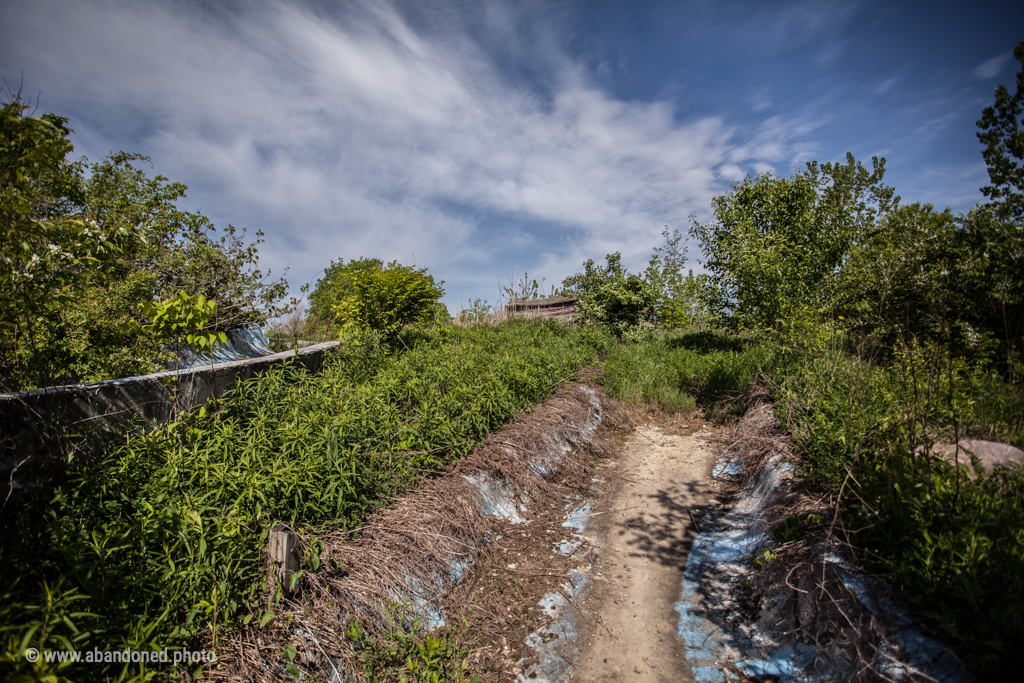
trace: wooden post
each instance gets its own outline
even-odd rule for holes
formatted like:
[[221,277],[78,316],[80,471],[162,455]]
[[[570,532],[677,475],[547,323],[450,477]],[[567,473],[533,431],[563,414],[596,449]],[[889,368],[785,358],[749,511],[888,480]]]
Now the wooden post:
[[290,587],[291,575],[299,570],[298,537],[286,524],[278,524],[270,532],[268,540],[268,550],[271,561],[274,563],[277,580],[281,583],[285,595],[294,592]]

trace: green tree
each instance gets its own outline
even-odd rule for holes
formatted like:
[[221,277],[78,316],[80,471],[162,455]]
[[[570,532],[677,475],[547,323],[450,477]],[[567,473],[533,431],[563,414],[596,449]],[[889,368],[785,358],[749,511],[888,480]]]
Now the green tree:
[[[1000,85],[996,88],[994,105],[986,108],[977,124],[979,129],[978,138],[985,147],[983,153],[988,169],[991,185],[982,188],[983,194],[991,199],[999,218],[1020,222],[1024,215],[1024,131],[1022,127],[1022,115],[1024,111],[1024,67],[1016,76],[1016,91],[1012,96],[1006,86]],[[1014,57],[1024,66],[1024,41],[1020,41],[1013,51]]]
[[[994,106],[986,108],[977,126],[992,185],[981,189],[991,200],[972,209],[967,215],[954,216],[949,210],[938,212],[930,205],[913,204],[896,209],[861,234],[838,278],[838,310],[850,327],[881,342],[886,348],[918,341],[938,342],[953,356],[989,356],[1013,373],[1024,334],[1024,232],[1021,228],[1024,171],[1019,164],[1024,154],[1024,133],[1019,126],[1024,100],[1024,69],[1018,75],[1018,89],[1013,97],[1003,85],[996,89]],[[1018,59],[1024,60],[1024,41],[1014,51]]]
[[963,221],[963,240],[976,266],[971,273],[978,301],[965,311],[975,316],[975,324],[988,331],[1001,342],[1003,362],[1014,376],[1022,360],[1021,350],[1024,346],[1024,217],[1024,80],[1024,41],[1020,41],[1012,53],[1022,66],[1016,77],[1016,89],[1013,95],[1002,84],[996,88],[994,105],[985,109],[977,124],[991,185],[982,188],[982,192],[990,199],[990,203],[972,209]]
[[120,248],[125,235],[118,228],[100,225],[75,211],[83,199],[81,176],[83,162],[69,162],[64,158],[72,151],[66,119],[49,113],[38,117],[25,114],[31,108],[16,95],[0,111],[0,291],[0,384],[5,389],[19,388],[25,378],[46,375],[36,354],[18,353],[24,348],[40,348],[40,318],[50,308],[73,305],[92,281],[97,268],[108,262]]
[[657,323],[670,328],[689,327],[700,319],[701,276],[694,276],[692,269],[684,275],[687,251],[686,247],[682,245],[683,236],[678,229],[671,230],[666,226],[662,233],[666,244],[654,248],[654,253],[644,274],[644,278],[656,296],[654,307]]
[[183,289],[217,303],[216,313],[210,320],[211,327],[222,331],[264,321],[286,312],[287,307],[282,305],[288,285],[283,278],[274,280],[258,267],[258,247],[264,240],[262,231],[257,231],[253,240],[247,240],[245,227],[240,230],[231,225],[220,231],[203,215],[181,211],[174,203],[186,196],[187,187],[159,175],[150,178],[132,163],[150,162],[149,158],[121,152],[90,166],[89,176],[83,180],[84,196],[83,215],[100,225],[131,228],[139,238],[127,244],[122,259],[107,273],[120,279],[134,275],[147,280],[156,300],[166,298]]
[[603,267],[597,266],[591,258],[584,263],[584,272],[566,278],[562,284],[562,294],[576,298],[576,318],[586,323],[607,327],[620,336],[631,332],[644,323],[649,323],[653,315],[653,307],[657,299],[657,291],[638,274],[630,274],[621,264],[621,254],[617,252],[606,256],[607,265]]
[[348,271],[345,276],[348,293],[334,305],[335,320],[342,326],[352,324],[381,334],[387,339],[393,340],[405,325],[429,323],[433,320],[437,302],[444,293],[442,281],[436,282],[426,269],[402,265],[394,260],[385,267],[362,267]]
[[323,272],[309,297],[308,316],[314,319],[333,326],[337,324],[337,313],[335,309],[339,301],[345,299],[353,293],[352,284],[350,277],[353,273],[384,268],[384,264],[380,259],[370,258],[358,258],[347,263],[341,258],[336,261],[332,260],[330,264]]
[[832,303],[836,278],[852,248],[870,228],[899,204],[893,190],[882,184],[885,160],[873,156],[871,172],[847,153],[847,164],[809,162],[806,169],[786,179],[773,174],[761,174],[733,184],[730,193],[713,198],[714,220],[704,224],[693,221],[690,234],[698,240],[706,259],[704,264],[709,273],[709,303],[724,324],[735,329],[779,329],[786,320],[811,315]]
[[971,267],[970,260],[961,260],[962,235],[958,235],[958,220],[948,209],[939,213],[929,204],[915,204],[900,206],[865,235],[853,248],[840,276],[837,291],[837,310],[846,322],[847,327],[880,340],[887,346],[899,343],[943,337],[950,326],[950,310],[960,307],[965,276]]
[[139,304],[167,299],[182,290],[216,303],[216,313],[209,319],[209,329],[224,331],[282,313],[287,283],[259,270],[257,245],[263,240],[260,232],[252,242],[231,225],[219,234],[205,216],[181,211],[175,205],[188,188],[159,176],[150,178],[134,165],[149,159],[121,152],[91,166],[86,159],[69,160],[72,151],[66,119],[54,115],[28,116],[28,107],[16,94],[3,108],[0,123],[0,295],[0,384],[6,390],[138,374],[154,370],[164,358],[160,339],[144,326]]

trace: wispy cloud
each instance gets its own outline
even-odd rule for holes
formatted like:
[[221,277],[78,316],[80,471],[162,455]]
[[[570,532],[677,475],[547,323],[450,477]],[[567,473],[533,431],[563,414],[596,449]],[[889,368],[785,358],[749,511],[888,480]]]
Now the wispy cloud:
[[1012,56],[1012,52],[1007,52],[988,59],[974,68],[973,72],[976,78],[984,80],[992,79],[999,75],[1002,70],[1004,65],[1009,61]]
[[959,165],[929,165],[921,169],[905,188],[909,192],[903,192],[904,202],[917,201],[933,203],[939,211],[949,206],[965,205],[969,207],[984,199],[977,189],[989,183],[986,166],[980,159],[974,163]]
[[760,112],[769,108],[772,104],[772,99],[768,91],[763,89],[753,94],[750,99],[752,108],[754,112]]
[[888,78],[878,85],[875,91],[878,94],[884,94],[890,91],[899,81],[899,77],[892,77]]
[[[803,153],[801,140],[814,125],[772,118],[755,130],[741,131],[714,116],[681,121],[670,102],[620,100],[595,85],[585,70],[560,51],[551,35],[531,54],[551,76],[541,90],[509,76],[488,46],[459,25],[446,32],[420,30],[393,6],[372,2],[350,6],[339,16],[298,4],[270,3],[240,14],[190,11],[177,4],[144,4],[102,0],[67,3],[49,0],[0,9],[3,24],[27,27],[26,37],[3,48],[3,63],[23,65],[27,83],[44,83],[44,108],[78,112],[79,147],[96,156],[119,144],[153,156],[159,172],[192,185],[191,200],[214,218],[265,229],[269,241],[261,256],[275,268],[290,265],[298,282],[310,278],[332,258],[376,255],[426,264],[458,287],[516,266],[544,270],[552,281],[573,272],[584,258],[619,250],[635,265],[643,260],[665,224],[682,227],[690,214],[706,212],[711,196],[748,171],[793,165]],[[490,3],[483,22],[494,35],[512,36],[521,18],[507,5]],[[517,50],[511,37],[503,50]]]

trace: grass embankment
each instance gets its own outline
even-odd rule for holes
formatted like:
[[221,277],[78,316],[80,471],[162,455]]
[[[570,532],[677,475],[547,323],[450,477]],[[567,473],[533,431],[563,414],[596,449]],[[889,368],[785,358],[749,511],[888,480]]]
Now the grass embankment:
[[[299,530],[358,527],[367,516],[426,477],[468,453],[489,432],[550,395],[557,384],[595,361],[607,338],[593,331],[539,321],[404,334],[399,354],[368,340],[351,343],[328,360],[320,376],[287,366],[240,385],[231,398],[157,430],[129,436],[87,461],[72,461],[58,487],[19,510],[4,511],[1,582],[9,587],[0,604],[5,651],[3,671],[35,678],[48,673],[78,679],[131,678],[168,670],[139,664],[29,666],[23,656],[26,648],[66,650],[160,650],[212,643],[239,624],[271,619],[263,581],[266,536],[273,524],[283,520]],[[306,571],[318,568],[319,558],[307,557]]]
[[[871,364],[843,347],[841,335],[811,343],[777,371],[776,410],[811,464],[809,473],[834,494],[846,487],[840,503],[851,541],[860,548],[871,569],[886,577],[924,619],[958,650],[977,674],[1012,679],[1024,665],[1024,476],[1019,469],[998,467],[991,473],[967,466],[958,468],[933,454],[933,444],[968,439],[987,439],[1024,446],[1024,391],[990,362],[951,357],[940,349],[915,347]],[[971,463],[971,456],[961,451],[960,463]]]
[[[407,333],[402,341],[411,349],[396,354],[371,343],[346,347],[318,377],[287,367],[241,386],[234,397],[206,413],[194,413],[161,430],[129,438],[89,462],[72,463],[50,502],[16,512],[5,510],[1,564],[7,591],[0,609],[5,634],[5,671],[92,679],[145,676],[154,670],[140,665],[28,667],[20,653],[27,647],[81,650],[196,646],[222,636],[240,623],[270,616],[262,584],[265,531],[279,519],[301,529],[354,528],[393,497],[468,452],[486,433],[549,395],[556,383],[595,361],[600,350],[612,347],[603,334],[541,322],[512,322],[501,326]],[[668,333],[649,342],[614,345],[603,374],[607,391],[621,399],[657,405],[669,412],[701,406],[712,416],[730,417],[740,409],[738,398],[757,378],[774,386],[777,413],[807,457],[806,473],[837,499],[843,523],[873,570],[885,575],[928,622],[962,652],[977,674],[1006,677],[1024,664],[1021,637],[1024,608],[1024,476],[1008,470],[967,473],[926,454],[932,442],[985,437],[1024,446],[1024,400],[1020,385],[985,361],[952,358],[935,349],[917,348],[873,362],[862,361],[840,334],[822,333],[777,349],[716,333]],[[409,657],[419,667],[418,645],[459,650],[457,643],[399,635],[366,664],[387,679]]]
[[872,570],[886,577],[924,619],[964,656],[977,675],[1009,677],[1024,667],[1024,478],[1019,470],[1000,468],[991,473],[958,468],[930,454],[933,443],[984,438],[1024,446],[1024,390],[1007,379],[1011,374],[982,359],[953,358],[939,348],[915,348],[867,362],[844,335],[824,328],[784,346],[755,346],[740,339],[713,333],[672,334],[646,343],[623,346],[611,354],[604,373],[607,390],[618,397],[656,404],[669,411],[701,406],[712,415],[728,416],[738,408],[734,400],[756,379],[772,385],[777,414],[806,457],[805,473],[838,502],[842,523]]

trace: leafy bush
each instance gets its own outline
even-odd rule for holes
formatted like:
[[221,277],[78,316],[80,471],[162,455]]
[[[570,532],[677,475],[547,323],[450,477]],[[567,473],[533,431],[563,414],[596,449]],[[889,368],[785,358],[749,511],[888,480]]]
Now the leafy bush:
[[336,327],[337,323],[335,307],[340,302],[352,294],[352,284],[349,276],[353,273],[368,270],[382,269],[384,265],[381,260],[373,258],[359,258],[346,263],[342,257],[336,261],[332,260],[316,283],[312,291],[309,295],[309,316],[318,322]]
[[202,295],[191,297],[182,290],[175,297],[163,302],[143,302],[140,307],[144,315],[152,321],[147,325],[161,341],[172,342],[177,346],[183,340],[200,352],[212,352],[217,345],[226,343],[227,339],[225,333],[212,331],[200,332],[206,327],[210,316],[216,313],[216,303],[205,299]]
[[186,187],[159,176],[150,178],[133,165],[149,159],[121,152],[95,164],[68,158],[73,151],[67,119],[51,114],[27,116],[28,105],[15,96],[0,109],[0,251],[5,257],[0,264],[0,386],[4,391],[141,374],[154,370],[161,359],[160,341],[142,329],[138,304],[166,299],[182,290],[218,304],[209,328],[221,332],[279,314],[288,285],[282,280],[272,281],[256,267],[262,232],[251,243],[231,225],[219,235],[206,217],[177,210],[174,202],[185,196]]
[[393,628],[385,637],[375,639],[364,631],[358,621],[353,620],[345,632],[346,636],[356,644],[364,674],[375,683],[477,683],[479,676],[469,676],[468,648],[460,643],[462,639],[454,634],[449,636],[450,627],[445,627],[433,635],[423,635],[420,620],[416,618],[408,631]]
[[991,680],[1012,680],[1024,665],[1024,653],[1021,648],[1021,630],[1024,623],[1024,472],[1002,468],[987,476],[981,468],[969,474],[942,461],[923,462],[920,456],[894,447],[884,454],[870,453],[858,473],[862,485],[857,489],[861,500],[850,501],[849,524],[858,531],[853,538],[875,560],[873,564],[946,639],[957,646],[976,673]]
[[621,255],[617,252],[606,256],[607,264],[604,268],[596,266],[591,258],[584,263],[584,272],[566,278],[562,284],[562,293],[576,298],[575,311],[578,320],[585,323],[600,325],[620,336],[653,318],[653,305],[657,298],[654,290],[641,276],[629,273],[621,264]]
[[[241,383],[229,399],[194,412],[163,428],[114,440],[92,461],[71,461],[63,484],[34,508],[4,511],[0,564],[4,586],[12,586],[0,605],[6,648],[18,655],[3,664],[5,674],[29,671],[22,654],[25,647],[52,648],[56,637],[78,638],[77,649],[159,649],[218,640],[237,623],[274,618],[261,601],[266,533],[278,520],[304,530],[358,527],[368,515],[419,481],[468,453],[487,433],[548,396],[556,385],[594,361],[608,339],[592,330],[569,328],[550,321],[513,321],[497,327],[454,328],[404,333],[413,350],[395,354],[372,336],[353,339],[314,376],[295,366],[278,367],[259,378]],[[120,666],[69,669],[66,676],[119,676]],[[43,615],[37,607],[54,592],[72,596]],[[49,631],[32,630],[45,621],[54,625]]]
[[934,627],[961,651],[979,674],[1005,678],[1024,665],[1020,638],[1024,609],[1024,471],[1001,469],[991,474],[953,466],[930,455],[933,442],[985,437],[1024,446],[1024,395],[1019,386],[1007,382],[990,363],[957,357],[938,344],[920,345],[897,352],[885,365],[866,362],[849,353],[841,332],[824,330],[776,366],[776,410],[811,463],[808,473],[834,492],[845,494],[841,501],[845,524],[875,571],[886,576]]
[[383,268],[368,268],[353,270],[347,274],[351,292],[334,305],[335,320],[341,325],[354,324],[381,334],[390,339],[394,339],[399,331],[406,325],[431,322],[439,298],[443,295],[442,282],[435,282],[433,276],[427,274],[427,269],[401,265],[396,260]]
[[713,198],[714,219],[705,225],[694,221],[690,231],[706,255],[705,266],[710,273],[711,308],[731,329],[775,330],[785,318],[812,313],[831,304],[836,270],[844,263],[852,246],[899,202],[892,189],[881,184],[886,160],[874,158],[870,173],[848,153],[846,164],[809,162],[806,170],[784,179],[773,174],[762,174],[733,185],[729,193]]
[[1003,369],[1010,372],[1024,333],[1024,235],[1017,226],[997,220],[993,212],[984,206],[973,209],[968,215],[954,216],[950,211],[936,212],[931,205],[911,204],[892,212],[860,244],[856,245],[838,277],[835,307],[849,329],[872,339],[879,349],[892,349],[916,340],[948,344],[959,356],[1010,360]]
[[677,230],[671,230],[666,226],[662,233],[665,240],[664,245],[655,248],[643,277],[655,296],[653,307],[655,324],[670,329],[679,329],[707,326],[713,322],[708,307],[708,276],[704,274],[694,275],[692,268],[684,275],[687,248],[682,245],[683,235]]

